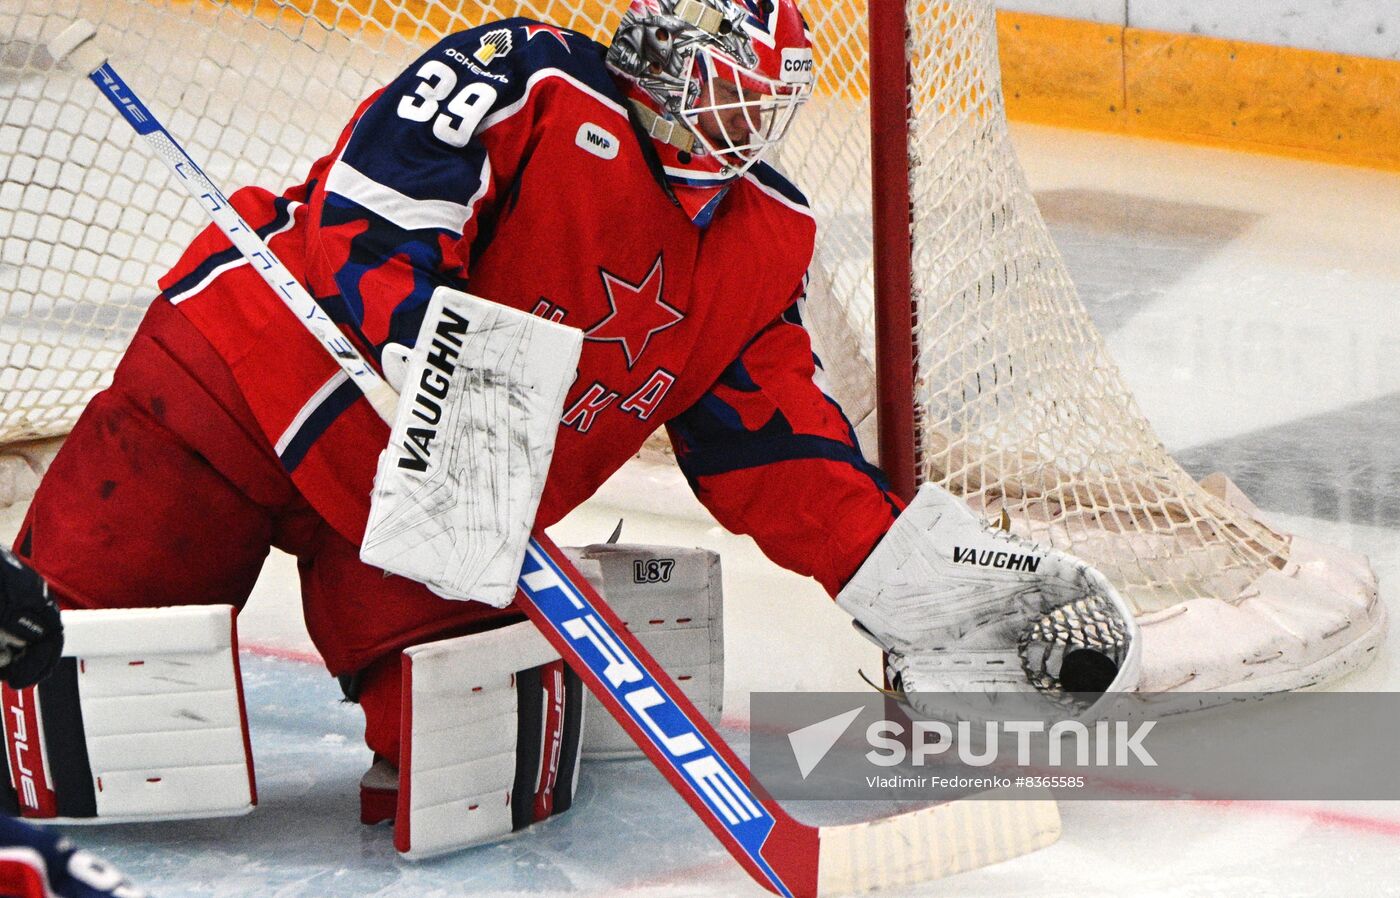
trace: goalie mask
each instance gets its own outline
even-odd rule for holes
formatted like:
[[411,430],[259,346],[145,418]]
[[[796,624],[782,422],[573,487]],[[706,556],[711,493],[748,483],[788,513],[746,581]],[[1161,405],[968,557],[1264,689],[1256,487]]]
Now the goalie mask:
[[743,174],[784,137],[798,108],[809,98],[814,78],[810,35],[793,0],[631,0],[606,57],[611,68],[633,84],[634,107],[658,147],[669,179],[690,186],[720,186]]

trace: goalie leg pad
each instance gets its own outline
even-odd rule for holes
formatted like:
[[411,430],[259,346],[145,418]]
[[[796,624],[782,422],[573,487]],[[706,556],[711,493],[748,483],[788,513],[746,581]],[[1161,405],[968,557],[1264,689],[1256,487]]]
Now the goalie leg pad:
[[64,611],[65,649],[58,671],[38,686],[20,690],[3,687],[3,716],[10,784],[0,795],[11,815],[70,823],[152,821],[246,814],[256,803],[255,781],[237,652],[234,608],[224,605]]
[[[718,553],[703,549],[653,545],[602,544],[563,550],[577,567],[710,722],[718,724],[722,711],[724,662],[721,569]],[[592,694],[587,695],[589,710],[584,736],[584,756],[590,759],[642,758],[642,751]]]
[[[570,808],[574,797],[584,712],[582,683],[531,623],[523,622],[501,628],[412,647],[403,652],[401,743],[394,822],[395,848],[407,859],[418,860],[494,841]],[[383,802],[385,764],[379,761],[366,777],[362,820],[380,816],[370,805],[376,791]]]

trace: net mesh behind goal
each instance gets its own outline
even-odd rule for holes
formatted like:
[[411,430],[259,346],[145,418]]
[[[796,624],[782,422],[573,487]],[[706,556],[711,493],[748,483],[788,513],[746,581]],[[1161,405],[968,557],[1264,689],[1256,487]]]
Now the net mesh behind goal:
[[[1082,306],[1032,197],[1009,140],[997,61],[995,14],[991,3],[915,3],[909,12],[910,197],[913,274],[914,407],[918,479],[939,482],[997,517],[1004,509],[1017,529],[1100,564],[1141,611],[1155,610],[1197,595],[1234,595],[1271,565],[1282,566],[1286,547],[1269,529],[1199,488],[1166,453],[1140,412]],[[838,381],[857,387],[842,399],[858,419],[874,409],[875,393],[859,391],[873,380],[873,315],[869,192],[848,190],[824,197],[822,187],[869,183],[869,129],[865,107],[864,66],[824,67],[825,94],[800,124],[804,133],[785,147],[785,161],[800,185],[813,185],[818,207],[841,204],[823,217],[818,263],[840,319],[821,322],[831,366],[858,365]],[[851,6],[817,9],[812,25],[821,33],[845,33],[853,26]],[[851,340],[840,347],[830,345],[843,328]]]
[[[251,182],[275,189],[299,182],[312,161],[327,152],[356,105],[443,34],[502,16],[526,14],[606,40],[621,13],[621,0],[444,3],[410,0],[8,0],[0,18],[0,443],[62,434],[108,377],[162,274],[205,221],[79,74],[53,62],[45,45],[76,16],[89,19],[121,71],[226,191]],[[912,397],[885,396],[886,405],[909,401],[917,422],[919,478],[941,482],[991,518],[1005,513],[1021,533],[1082,556],[1105,571],[1144,616],[1208,599],[1241,611],[1260,583],[1289,574],[1296,543],[1268,528],[1226,482],[1203,490],[1173,462],[1141,415],[1077,297],[1024,179],[1008,136],[997,61],[995,12],[991,0],[909,0],[907,10],[909,182],[876,173],[877,190],[908,199],[914,295],[879,299],[906,305],[914,354]],[[820,87],[784,144],[777,164],[812,198],[820,229],[807,317],[830,382],[870,449],[876,404],[867,9],[862,1],[808,0],[802,6],[816,38]],[[1305,648],[1299,665],[1314,665],[1382,629],[1371,580],[1370,598],[1328,605],[1333,585],[1317,585],[1307,613],[1356,630],[1338,643]],[[1269,657],[1284,650],[1271,638],[1244,640],[1239,651]]]

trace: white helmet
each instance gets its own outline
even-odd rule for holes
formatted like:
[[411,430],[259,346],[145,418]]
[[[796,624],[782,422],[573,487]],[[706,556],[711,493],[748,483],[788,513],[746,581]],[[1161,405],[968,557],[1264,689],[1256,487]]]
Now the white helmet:
[[677,164],[701,182],[717,185],[743,174],[784,137],[797,109],[810,97],[814,78],[811,36],[793,0],[631,0],[606,57],[610,67],[634,84],[634,105],[659,148],[668,147],[675,152],[662,154],[668,169]]

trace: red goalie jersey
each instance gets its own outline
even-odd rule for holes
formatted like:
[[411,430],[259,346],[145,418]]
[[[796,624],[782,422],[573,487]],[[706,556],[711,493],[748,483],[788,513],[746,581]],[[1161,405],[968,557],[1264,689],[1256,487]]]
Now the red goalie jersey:
[[[332,153],[316,163],[304,184],[277,197],[259,187],[240,190],[232,200],[331,315],[375,359],[389,343],[412,345],[433,287],[443,283],[581,329],[586,336],[578,376],[569,393],[537,523],[549,526],[591,494],[665,422],[684,470],[701,499],[729,529],[752,534],[771,558],[836,590],[850,576],[897,513],[877,471],[864,461],[840,409],[813,382],[814,360],[798,311],[816,228],[803,196],[771,168],[757,164],[694,222],[675,202],[649,140],[634,131],[623,92],[603,63],[603,47],[569,31],[517,18],[449,36],[359,109]],[[387,428],[218,231],[210,227],[162,282],[163,295],[199,327],[229,366],[282,464],[317,511],[353,542],[362,536],[376,457],[387,441]]]
[[[586,336],[576,381],[569,392],[537,522],[548,526],[584,500],[663,423],[669,428],[681,465],[699,497],[729,529],[752,534],[770,558],[837,591],[893,521],[899,505],[861,454],[841,410],[818,388],[811,347],[798,315],[815,226],[801,194],[762,163],[726,185],[687,185],[649,137],[636,131],[626,82],[610,73],[600,45],[570,32],[515,18],[450,36],[361,106],[330,154],[315,164],[304,183],[278,196],[255,186],[238,191],[231,200],[348,336],[377,361],[389,344],[412,345],[432,290],[442,283],[576,327]],[[358,559],[377,459],[389,430],[316,342],[218,231],[201,233],[168,276],[107,389],[90,402],[36,494],[17,545],[67,607],[144,607],[198,602],[244,606],[271,545],[297,557],[307,631],[333,674],[357,674],[369,747],[391,762],[398,757],[400,648],[497,625],[516,614],[473,602],[445,602],[416,581],[388,576]]]

